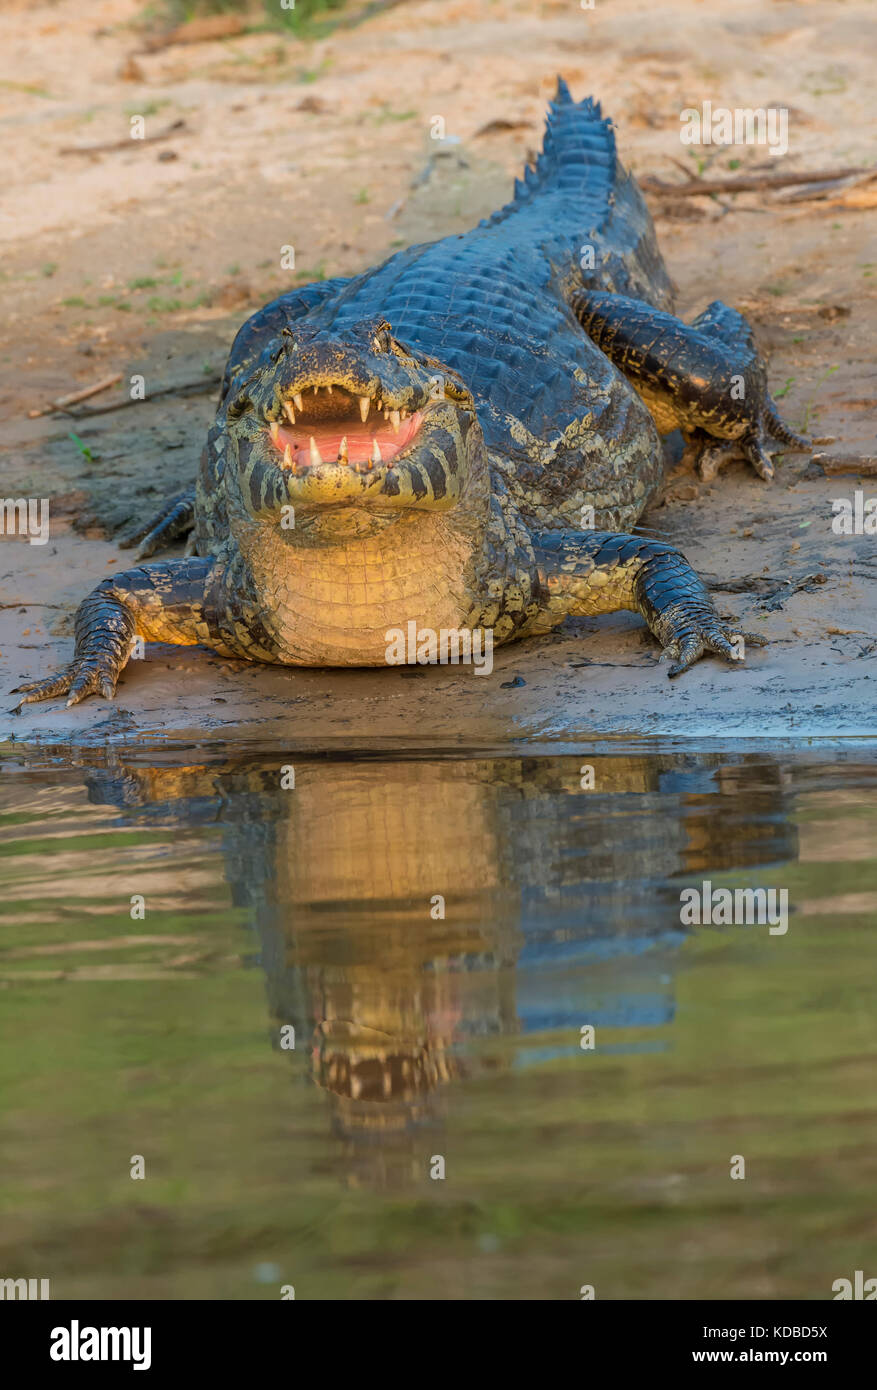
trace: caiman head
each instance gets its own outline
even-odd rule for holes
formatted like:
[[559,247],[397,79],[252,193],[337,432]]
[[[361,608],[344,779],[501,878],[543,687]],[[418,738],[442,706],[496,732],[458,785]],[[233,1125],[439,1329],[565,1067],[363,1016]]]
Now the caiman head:
[[271,340],[249,372],[233,379],[224,405],[226,431],[236,459],[243,507],[253,516],[280,511],[286,503],[295,507],[296,529],[307,519],[356,508],[361,526],[368,517],[379,527],[406,512],[448,512],[466,498],[468,510],[488,493],[484,446],[473,397],[456,372],[398,341],[385,319],[372,319],[344,328],[292,323]]

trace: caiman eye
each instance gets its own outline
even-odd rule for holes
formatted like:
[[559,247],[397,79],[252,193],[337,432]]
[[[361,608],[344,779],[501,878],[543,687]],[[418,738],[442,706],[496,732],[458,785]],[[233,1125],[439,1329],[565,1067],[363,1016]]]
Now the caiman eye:
[[391,351],[392,345],[391,329],[389,323],[384,321],[377,325],[372,340],[372,349],[377,353],[386,353]]
[[456,401],[462,402],[470,400],[470,393],[458,383],[446,376],[443,380],[443,393],[446,397]]

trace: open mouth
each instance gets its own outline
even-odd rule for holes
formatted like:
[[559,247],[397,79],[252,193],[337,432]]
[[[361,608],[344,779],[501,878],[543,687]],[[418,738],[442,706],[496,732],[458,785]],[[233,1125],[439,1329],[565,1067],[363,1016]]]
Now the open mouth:
[[334,464],[361,473],[369,473],[380,467],[391,470],[395,458],[410,445],[423,420],[423,412],[403,409],[380,397],[356,396],[340,385],[306,385],[282,402],[284,419],[271,423],[269,433],[278,457],[278,466],[297,475],[322,464]]
[[435,1083],[426,1057],[389,1054],[385,1057],[349,1058],[343,1055],[333,1054],[321,1060],[321,1082],[329,1089],[337,1094],[363,1100],[382,1101],[431,1089]]

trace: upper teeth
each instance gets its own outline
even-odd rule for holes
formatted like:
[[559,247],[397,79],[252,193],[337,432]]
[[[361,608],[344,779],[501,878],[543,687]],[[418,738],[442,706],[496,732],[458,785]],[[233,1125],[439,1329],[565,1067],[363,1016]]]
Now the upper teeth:
[[278,421],[272,421],[270,425],[270,434],[273,444],[279,448],[280,442],[280,426]]
[[[372,405],[379,411],[383,413],[384,419],[392,424],[395,433],[399,432],[401,422],[407,418],[409,413],[406,409],[393,408],[378,400],[372,400],[368,395],[360,395],[358,399],[360,417],[363,423],[367,422]],[[302,393],[298,392],[293,394],[292,401],[282,402],[285,415],[292,426],[296,424],[296,410],[300,414],[304,414],[304,405]],[[271,422],[271,439],[279,447],[280,442],[278,432],[280,427],[277,422]],[[320,385],[314,385],[310,388],[316,396],[320,389]],[[330,384],[325,384],[327,393],[332,394],[334,387]],[[312,449],[316,449],[316,445],[312,444]]]

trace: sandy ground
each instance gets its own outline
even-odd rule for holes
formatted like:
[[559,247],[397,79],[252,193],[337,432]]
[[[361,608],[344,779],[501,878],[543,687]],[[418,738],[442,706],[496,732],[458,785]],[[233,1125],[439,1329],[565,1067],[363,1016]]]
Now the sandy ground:
[[[407,243],[465,229],[508,197],[512,177],[539,143],[545,103],[561,70],[578,96],[593,92],[616,121],[622,158],[638,173],[673,180],[696,161],[679,139],[681,109],[702,104],[789,108],[789,154],[772,160],[763,148],[704,148],[708,177],[760,168],[806,170],[873,163],[875,14],[870,3],[739,3],[730,10],[686,0],[657,7],[631,0],[598,0],[592,12],[573,4],[410,3],[308,42],[271,32],[142,53],[141,6],[128,0],[81,5],[62,0],[53,5],[4,5],[0,111],[4,152],[0,345],[3,495],[51,498],[51,538],[45,547],[7,536],[0,551],[0,656],[5,690],[67,660],[74,606],[107,571],[130,563],[110,537],[194,473],[222,362],[237,325],[266,299],[314,276],[353,273]],[[829,442],[819,450],[849,460],[851,471],[832,477],[806,455],[786,455],[771,486],[734,464],[709,486],[682,470],[646,521],[715,583],[719,607],[771,639],[742,670],[705,662],[671,685],[639,623],[625,615],[503,650],[490,677],[451,669],[361,672],[279,671],[220,661],[207,651],[155,647],[127,669],[114,704],[93,700],[69,711],[56,702],[0,714],[0,736],[40,740],[260,739],[301,747],[387,745],[445,746],[638,734],[687,737],[873,735],[877,652],[873,597],[875,537],[832,534],[832,499],[877,496],[877,478],[854,470],[875,452],[877,208],[760,192],[716,200],[651,198],[660,240],[686,318],[717,296],[748,313],[770,358],[772,385],[790,422]],[[116,371],[123,384],[93,399],[98,415],[29,414]],[[131,374],[143,374],[148,399],[124,409]],[[439,115],[453,141],[438,155],[429,128]],[[129,140],[132,117],[144,117],[147,142]],[[282,247],[295,246],[295,271],[281,269]]]

